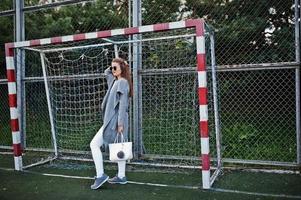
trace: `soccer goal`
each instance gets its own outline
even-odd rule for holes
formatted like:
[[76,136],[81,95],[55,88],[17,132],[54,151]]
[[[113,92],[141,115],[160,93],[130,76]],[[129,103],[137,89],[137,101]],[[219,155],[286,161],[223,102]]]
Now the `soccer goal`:
[[130,138],[133,142],[134,159],[129,164],[157,167],[192,169],[202,169],[202,184],[205,189],[209,189],[221,170],[220,133],[219,123],[217,81],[215,69],[214,40],[213,33],[208,25],[201,19],[183,21],[78,34],[11,43],[6,43],[6,57],[12,132],[15,166],[15,170],[22,170],[52,161],[62,159],[70,159],[86,161],[92,161],[89,147],[89,143],[102,124],[102,118],[101,103],[107,88],[104,71],[110,64],[114,57],[121,57],[129,61],[132,71],[134,95],[131,99],[130,108]]

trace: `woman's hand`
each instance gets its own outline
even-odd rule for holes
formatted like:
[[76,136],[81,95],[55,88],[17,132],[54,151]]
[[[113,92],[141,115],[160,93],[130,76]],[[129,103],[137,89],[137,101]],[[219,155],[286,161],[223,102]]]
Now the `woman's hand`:
[[119,126],[118,125],[118,130],[116,131],[120,134],[123,133],[123,125]]

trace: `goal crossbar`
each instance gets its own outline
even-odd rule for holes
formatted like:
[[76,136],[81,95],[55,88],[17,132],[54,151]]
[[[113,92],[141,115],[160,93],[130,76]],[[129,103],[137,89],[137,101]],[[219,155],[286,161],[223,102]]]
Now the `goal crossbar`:
[[34,51],[47,53],[52,52],[62,51],[76,49],[95,48],[100,47],[109,46],[113,44],[128,44],[141,42],[158,40],[182,38],[187,38],[196,36],[196,34],[187,34],[185,35],[170,36],[162,37],[150,38],[146,39],[134,40],[130,40],[118,41],[114,42],[110,40],[109,42],[99,44],[87,45],[76,47],[78,46],[66,47],[58,48],[54,48],[46,50],[39,49],[35,48],[28,47],[24,47],[24,49],[26,49]]

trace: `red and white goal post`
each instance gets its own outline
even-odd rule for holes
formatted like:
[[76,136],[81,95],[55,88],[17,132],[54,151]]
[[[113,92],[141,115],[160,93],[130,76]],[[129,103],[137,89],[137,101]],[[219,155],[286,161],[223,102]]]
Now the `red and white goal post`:
[[[93,120],[97,117],[101,118],[100,103],[106,89],[103,71],[110,63],[112,58],[124,53],[133,70],[134,101],[140,98],[143,108],[137,108],[145,111],[141,116],[143,137],[140,137],[146,151],[152,154],[159,152],[167,157],[175,151],[174,158],[181,158],[181,162],[193,168],[192,163],[196,161],[202,163],[197,167],[202,169],[202,184],[204,189],[209,189],[221,170],[221,162],[216,83],[215,70],[214,39],[213,34],[203,19],[190,19],[190,20],[94,32],[25,41],[5,44],[8,86],[9,100],[15,169],[20,170],[28,167],[23,164],[22,155],[24,150],[30,149],[29,145],[22,145],[20,128],[22,123],[17,98],[22,98],[19,90],[26,87],[17,87],[17,75],[22,72],[16,70],[38,66],[43,73],[43,83],[45,87],[44,93],[47,104],[50,123],[49,130],[45,130],[45,134],[52,134],[51,140],[53,157],[51,159],[59,158],[65,151],[72,152],[89,152],[89,141],[95,133],[101,120]],[[181,137],[171,135],[167,140],[180,146],[157,145],[162,141],[154,141],[152,134],[159,138],[166,137],[165,132],[173,132],[180,135],[187,134]],[[136,82],[140,75],[142,79],[142,87],[144,92],[152,91],[152,87],[156,87],[155,91],[163,90],[161,94],[144,97]],[[167,121],[168,126],[163,126],[160,120],[160,116],[180,121]],[[186,120],[189,125],[187,129],[184,123],[177,132],[178,123]],[[195,120],[194,110],[199,107],[198,124]],[[208,77],[210,77],[210,100],[208,100]],[[38,149],[44,149],[37,142],[31,144]],[[210,146],[214,149],[215,155],[210,159]],[[138,66],[136,57],[140,57],[142,66]],[[215,136],[215,141],[209,142],[209,135]],[[22,65],[19,63],[21,54],[25,60]],[[212,128],[209,127],[209,119],[212,115]],[[135,128],[133,126],[132,136],[136,138]],[[23,84],[28,79],[24,78],[18,83]],[[210,166],[213,161],[217,163],[214,168]],[[209,114],[208,107],[208,102],[212,105]],[[133,52],[140,45],[140,52]],[[197,101],[188,98],[198,96]],[[198,141],[194,140],[195,135],[199,136]],[[27,134],[31,134],[31,130],[27,130]],[[192,152],[187,155],[182,152]],[[30,122],[29,118],[26,123],[36,123]],[[193,104],[198,101],[198,106]],[[29,166],[35,166],[31,162]],[[155,112],[150,111],[157,108]],[[96,79],[101,76],[101,80]],[[136,115],[134,110],[134,120]],[[193,160],[195,154],[197,158]],[[160,86],[156,84],[160,82]]]

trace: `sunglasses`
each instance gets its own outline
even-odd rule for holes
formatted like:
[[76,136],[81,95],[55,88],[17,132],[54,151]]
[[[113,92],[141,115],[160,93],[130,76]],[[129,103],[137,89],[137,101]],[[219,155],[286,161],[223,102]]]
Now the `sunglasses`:
[[112,70],[116,71],[117,69],[117,67],[115,66],[111,66],[113,67],[110,67],[111,72]]

